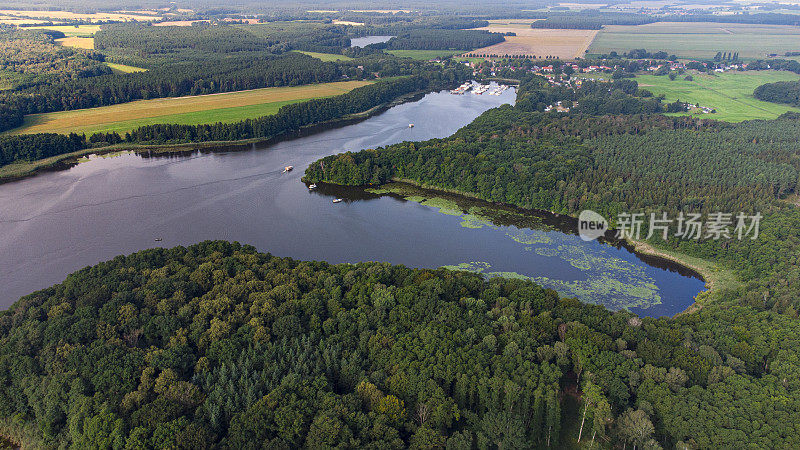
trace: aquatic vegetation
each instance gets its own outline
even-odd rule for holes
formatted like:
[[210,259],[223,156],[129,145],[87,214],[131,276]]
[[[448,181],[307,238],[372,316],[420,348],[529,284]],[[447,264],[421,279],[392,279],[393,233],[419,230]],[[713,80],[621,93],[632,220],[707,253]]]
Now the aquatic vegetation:
[[438,208],[439,212],[445,214],[451,215],[462,216],[464,212],[455,202],[445,199],[437,197],[433,197],[425,199],[421,202],[422,205],[431,207]]
[[516,228],[512,230],[507,231],[506,234],[508,236],[513,240],[521,244],[527,245],[540,244],[548,244],[552,242],[552,238],[545,232],[541,230],[528,230]]
[[[378,189],[368,189],[371,193],[400,195],[407,200],[437,209],[439,213],[461,217],[460,227],[475,229],[487,227],[497,230],[515,242],[521,244],[520,251],[533,252],[541,256],[557,258],[568,263],[586,275],[578,280],[564,280],[541,276],[533,276],[513,271],[492,270],[492,264],[484,261],[474,261],[442,266],[447,269],[469,271],[482,274],[488,277],[499,277],[531,280],[556,291],[562,296],[575,297],[585,302],[601,304],[611,309],[647,308],[662,303],[658,288],[643,266],[612,256],[603,245],[588,245],[575,236],[549,232],[550,228],[543,225],[540,218],[502,209],[495,209],[477,206],[469,206],[469,201],[439,197],[416,187],[393,183]],[[517,218],[532,224],[530,229],[521,225],[507,226],[496,225],[496,223],[517,223]]]
[[561,296],[577,298],[582,301],[589,303],[600,304],[612,310],[638,308],[645,309],[662,303],[658,287],[644,273],[636,274],[622,274],[615,272],[592,274],[585,280],[578,280],[568,281],[539,276],[530,276],[511,271],[490,271],[492,265],[487,262],[475,261],[443,266],[444,269],[468,271],[482,274],[488,277],[497,277],[530,280],[547,288],[557,291]]

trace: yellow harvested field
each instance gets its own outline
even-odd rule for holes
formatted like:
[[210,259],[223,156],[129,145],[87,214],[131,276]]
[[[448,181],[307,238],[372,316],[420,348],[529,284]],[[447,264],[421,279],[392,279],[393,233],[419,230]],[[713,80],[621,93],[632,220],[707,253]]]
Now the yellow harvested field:
[[342,94],[356,88],[370,84],[370,81],[348,81],[289,87],[276,87],[216,94],[135,101],[123,104],[79,110],[29,115],[25,117],[25,125],[10,132],[14,134],[25,134],[45,132],[65,133],[100,128],[105,125],[120,122],[127,122],[158,117],[257,105],[301,100]]
[[363,26],[364,24],[365,23],[358,22],[339,20],[333,20],[332,23],[336,25],[342,25],[359,26]]
[[160,16],[132,14],[108,13],[91,13],[87,14],[81,13],[75,13],[67,11],[47,11],[25,10],[0,10],[0,16],[21,17],[29,17],[66,20],[67,19],[90,20],[94,21],[107,20],[124,20],[151,21],[160,19]]
[[547,56],[553,56],[563,59],[572,59],[583,55],[597,34],[597,30],[549,29],[542,29],[522,28],[510,26],[498,26],[490,25],[489,27],[477,28],[501,33],[510,32],[516,33],[516,36],[505,36],[506,41],[490,46],[475,50],[470,53],[493,55],[518,55],[542,57]]
[[67,47],[73,47],[87,49],[94,49],[94,38],[74,37],[65,37],[67,38],[56,39],[55,42],[59,45]]
[[11,24],[19,26],[20,25],[27,25],[34,24],[47,23],[47,20],[35,19],[28,19],[20,18],[5,16],[0,16],[0,24]]

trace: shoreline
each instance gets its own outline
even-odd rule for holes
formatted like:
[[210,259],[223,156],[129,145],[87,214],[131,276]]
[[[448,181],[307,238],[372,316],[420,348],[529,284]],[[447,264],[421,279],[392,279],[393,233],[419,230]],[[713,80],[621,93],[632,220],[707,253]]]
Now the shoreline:
[[[705,283],[705,289],[697,294],[694,298],[694,302],[684,310],[671,317],[698,311],[721,290],[730,287],[734,287],[741,283],[732,270],[722,267],[715,262],[675,251],[657,248],[647,242],[628,239],[610,239],[606,238],[602,240],[610,245],[622,245],[637,256],[655,260],[664,263],[674,264],[695,275]],[[393,177],[390,182],[404,184],[436,192],[458,195],[463,197],[487,202],[495,205],[518,208],[525,211],[543,213],[562,218],[566,217],[577,220],[574,216],[560,214],[552,211],[522,208],[512,204],[485,200],[472,193],[429,185],[408,179]]]
[[211,153],[218,152],[240,151],[253,149],[258,145],[268,145],[283,141],[306,136],[330,129],[341,127],[360,122],[383,112],[394,106],[411,101],[428,93],[440,90],[423,90],[401,95],[393,100],[358,113],[351,114],[327,121],[304,126],[298,129],[268,137],[229,141],[216,141],[163,144],[141,144],[125,143],[85,149],[33,161],[14,162],[0,168],[0,184],[17,181],[34,176],[42,172],[64,170],[75,166],[80,158],[92,155],[102,155],[115,152],[128,151],[144,157],[179,154],[190,154],[198,151]]

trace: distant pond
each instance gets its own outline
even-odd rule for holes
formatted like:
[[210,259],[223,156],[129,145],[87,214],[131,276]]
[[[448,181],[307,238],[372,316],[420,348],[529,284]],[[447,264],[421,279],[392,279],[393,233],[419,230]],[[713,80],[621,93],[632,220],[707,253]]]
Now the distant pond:
[[364,47],[371,44],[383,43],[389,41],[393,36],[379,36],[369,36],[357,38],[351,38],[351,47]]

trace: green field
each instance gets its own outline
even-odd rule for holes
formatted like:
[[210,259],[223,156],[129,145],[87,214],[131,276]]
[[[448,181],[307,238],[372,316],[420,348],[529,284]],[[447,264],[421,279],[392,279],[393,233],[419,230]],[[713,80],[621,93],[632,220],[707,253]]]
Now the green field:
[[708,114],[696,113],[695,117],[701,117],[734,122],[752,119],[772,119],[788,111],[800,112],[800,108],[795,108],[785,105],[761,101],[753,98],[753,90],[762,84],[780,81],[791,81],[800,79],[799,75],[783,71],[745,71],[743,72],[726,72],[713,75],[692,73],[693,81],[684,81],[684,74],[671,81],[668,76],[639,75],[635,78],[641,88],[649,90],[656,95],[664,94],[668,102],[678,100],[703,106],[716,108],[717,112]]
[[197,124],[223,122],[233,122],[249,118],[255,118],[276,113],[281,106],[317,98],[328,97],[343,94],[355,88],[369,84],[369,81],[348,81],[300,86],[267,88],[207,95],[144,100],[109,106],[79,110],[27,115],[21,127],[11,130],[9,134],[52,133],[60,133],[65,134],[71,132],[90,134],[98,132],[117,132],[121,134],[144,125],[169,123],[174,124]]
[[113,63],[106,62],[105,64],[114,72],[118,74],[123,74],[127,73],[140,72],[146,71],[147,69],[121,64]]
[[763,58],[772,53],[780,55],[788,51],[798,51],[800,47],[800,27],[776,25],[756,25],[705,23],[680,23],[658,22],[651,24],[636,26],[606,26],[597,35],[588,50],[588,54],[606,54],[612,51],[622,52],[644,48],[651,51],[663,51],[685,58],[712,58],[719,52],[738,52],[740,57],[747,59]]
[[299,52],[322,60],[323,61],[340,61],[351,60],[352,58],[342,55],[336,54],[322,53],[306,51],[297,51]]
[[455,55],[464,53],[464,51],[456,50],[389,50],[386,52],[395,56],[403,58],[409,58],[419,60],[427,60]]

